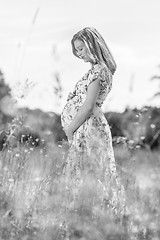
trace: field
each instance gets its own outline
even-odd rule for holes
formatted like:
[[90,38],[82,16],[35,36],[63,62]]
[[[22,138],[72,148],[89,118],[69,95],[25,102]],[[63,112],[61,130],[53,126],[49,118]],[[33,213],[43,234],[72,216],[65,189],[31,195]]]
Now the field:
[[[50,144],[45,151],[39,148],[28,147],[20,144],[16,147],[5,148],[0,154],[0,240],[54,240],[63,239],[74,240],[78,239],[85,240],[96,240],[100,239],[113,240],[120,240],[137,239],[156,240],[160,239],[160,232],[159,228],[160,222],[160,153],[151,151],[139,149],[130,150],[127,145],[115,146],[114,148],[118,171],[126,191],[127,204],[132,222],[131,226],[127,224],[127,220],[121,225],[112,221],[112,216],[105,214],[96,202],[91,202],[92,194],[92,189],[95,188],[93,179],[89,175],[84,187],[81,200],[79,200],[76,212],[64,195],[64,183],[62,177],[62,171],[66,155],[67,144],[60,145]],[[92,214],[90,207],[93,203],[97,215],[96,219]],[[132,229],[131,234],[128,228]]]

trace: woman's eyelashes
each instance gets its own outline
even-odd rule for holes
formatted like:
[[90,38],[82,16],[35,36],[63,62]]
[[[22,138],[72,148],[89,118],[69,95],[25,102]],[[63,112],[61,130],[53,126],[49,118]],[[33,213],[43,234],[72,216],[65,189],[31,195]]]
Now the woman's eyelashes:
[[83,48],[78,48],[76,51],[78,52],[83,50]]

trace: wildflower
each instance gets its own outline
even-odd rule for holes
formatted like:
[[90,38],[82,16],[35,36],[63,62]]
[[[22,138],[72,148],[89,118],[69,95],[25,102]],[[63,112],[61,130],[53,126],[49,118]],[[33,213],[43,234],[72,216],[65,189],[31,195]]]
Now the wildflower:
[[15,156],[18,157],[21,155],[18,153],[16,153]]
[[140,139],[143,140],[145,139],[145,136],[141,136]]
[[14,179],[11,178],[7,180],[10,182],[14,182]]
[[140,145],[136,145],[136,149],[140,149],[141,146]]
[[130,145],[134,144],[134,140],[129,140],[128,143]]

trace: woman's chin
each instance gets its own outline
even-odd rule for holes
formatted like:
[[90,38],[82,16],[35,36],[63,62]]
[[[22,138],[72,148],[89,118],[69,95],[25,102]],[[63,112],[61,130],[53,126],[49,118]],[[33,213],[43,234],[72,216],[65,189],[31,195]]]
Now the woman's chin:
[[83,58],[84,62],[89,62],[89,60],[85,58]]

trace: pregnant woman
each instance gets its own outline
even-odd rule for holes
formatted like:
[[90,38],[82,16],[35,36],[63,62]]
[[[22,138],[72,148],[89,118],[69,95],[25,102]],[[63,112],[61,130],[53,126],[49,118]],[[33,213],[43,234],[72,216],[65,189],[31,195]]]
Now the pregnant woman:
[[76,209],[76,201],[79,197],[85,184],[93,184],[92,190],[94,193],[89,195],[98,201],[102,207],[110,212],[113,212],[113,215],[119,217],[125,215],[125,194],[123,186],[120,182],[117,172],[112,144],[112,139],[109,125],[102,111],[101,107],[112,87],[112,77],[116,70],[116,64],[108,47],[104,40],[97,30],[93,28],[87,27],[74,35],[71,42],[73,54],[84,61],[90,63],[91,67],[87,73],[76,84],[73,93],[70,93],[61,115],[61,119],[62,125],[68,139],[70,147],[63,172],[66,180],[66,188],[70,194],[69,200],[73,203]]

